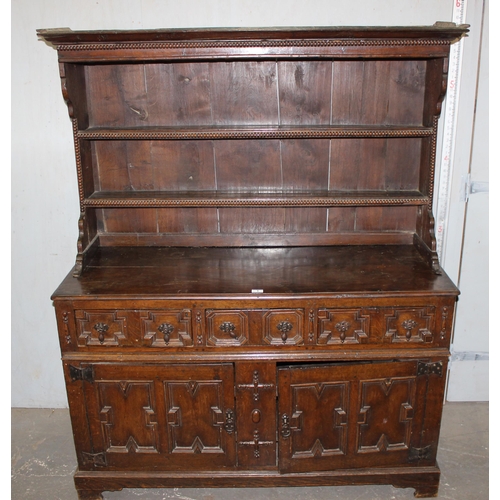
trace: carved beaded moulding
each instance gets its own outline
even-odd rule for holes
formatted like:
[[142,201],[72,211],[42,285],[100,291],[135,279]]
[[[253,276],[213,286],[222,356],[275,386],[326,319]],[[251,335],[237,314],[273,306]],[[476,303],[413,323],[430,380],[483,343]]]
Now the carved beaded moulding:
[[432,39],[417,39],[383,40],[379,39],[367,40],[352,40],[340,39],[336,40],[326,39],[311,40],[256,40],[220,41],[208,41],[186,42],[181,41],[171,42],[123,43],[111,43],[67,44],[61,44],[57,46],[57,51],[83,51],[106,50],[143,49],[163,50],[167,49],[232,48],[263,47],[337,47],[348,46],[352,47],[371,46],[419,46],[450,45],[450,40]]

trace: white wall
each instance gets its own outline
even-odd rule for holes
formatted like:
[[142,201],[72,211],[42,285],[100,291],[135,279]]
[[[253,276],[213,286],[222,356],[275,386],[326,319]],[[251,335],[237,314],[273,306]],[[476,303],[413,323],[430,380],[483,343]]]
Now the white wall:
[[313,1],[297,0],[182,0],[105,0],[93,1],[71,0],[12,0],[12,292],[12,406],[27,407],[65,407],[67,403],[63,380],[54,314],[50,299],[50,295],[73,265],[76,253],[78,201],[71,126],[60,88],[56,52],[36,39],[36,28],[69,27],[73,29],[126,29],[217,26],[226,27],[257,26],[391,25],[418,25],[451,20],[453,0],[317,0]]
[[461,125],[457,132],[453,174],[451,188],[448,235],[442,257],[442,264],[462,292],[457,307],[447,397],[448,401],[489,401],[489,395],[489,306],[488,301],[489,279],[489,219],[488,215],[489,196],[487,192],[471,194],[466,202],[463,195],[465,180],[470,174],[470,181],[482,188],[488,188],[489,170],[489,149],[488,145],[489,119],[489,97],[488,93],[489,71],[488,63],[489,45],[488,2],[483,0],[469,0],[467,7],[467,21],[474,27],[463,46],[463,71],[478,78],[466,78],[461,81],[461,96],[458,106],[458,116]]

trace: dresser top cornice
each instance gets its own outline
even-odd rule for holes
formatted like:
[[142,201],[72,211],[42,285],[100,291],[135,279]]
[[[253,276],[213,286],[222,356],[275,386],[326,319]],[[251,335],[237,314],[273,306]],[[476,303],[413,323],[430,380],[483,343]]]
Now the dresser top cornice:
[[41,29],[37,31],[39,37],[54,45],[65,44],[91,43],[138,42],[200,40],[259,40],[263,42],[267,40],[292,39],[348,39],[352,40],[361,39],[408,38],[438,38],[452,42],[460,38],[468,32],[468,25],[457,25],[453,23],[439,22],[431,26],[400,26],[396,27],[374,26],[304,27],[275,27],[213,28],[165,29],[125,30],[73,30],[69,28]]

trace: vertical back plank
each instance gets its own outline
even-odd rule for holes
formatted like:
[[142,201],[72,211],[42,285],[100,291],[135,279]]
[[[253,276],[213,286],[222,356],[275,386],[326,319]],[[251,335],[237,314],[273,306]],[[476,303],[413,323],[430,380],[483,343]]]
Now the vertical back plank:
[[220,228],[220,233],[249,233],[253,234],[260,233],[279,233],[284,231],[285,225],[285,208],[224,208],[219,210]]
[[356,216],[356,207],[331,207],[328,211],[328,224],[327,228],[328,232],[340,233],[341,232],[350,232],[354,231]]
[[385,123],[389,124],[393,123],[403,125],[423,125],[422,116],[423,114],[426,72],[426,61],[422,60],[415,60],[411,61],[390,61],[389,78],[387,83],[388,95],[388,105]]
[[421,125],[424,101],[425,85],[426,63],[421,61],[372,60],[368,61],[335,61],[333,71],[332,124],[345,125]]
[[122,208],[114,209],[110,208],[108,209],[103,209],[103,220],[105,231],[112,233],[157,233],[157,209],[131,208]]
[[249,125],[253,124],[272,125],[278,125],[277,78],[276,64],[271,61],[232,61],[228,62],[210,63],[211,92],[213,115],[213,124],[218,125]]
[[200,63],[179,62],[164,64],[146,64],[144,77],[148,93],[147,107],[149,124],[160,126],[183,126],[210,125],[212,120],[212,108],[210,92],[211,88],[209,63],[198,62]]
[[145,141],[96,141],[95,146],[95,156],[97,163],[100,176],[100,189],[104,191],[119,191],[150,190],[154,190],[154,174],[151,157],[150,144]]
[[303,208],[295,207],[285,208],[285,232],[292,233],[299,233],[324,232],[326,227],[327,213],[327,209],[319,207],[311,207]]
[[158,229],[159,233],[177,233],[181,234],[196,233],[202,234],[211,233],[217,233],[218,229],[217,209],[213,208],[167,208],[165,209],[158,209]]
[[90,126],[99,127],[129,127],[145,125],[148,117],[147,106],[148,97],[145,82],[143,64],[135,65],[96,65],[87,67],[88,89],[88,97],[90,112]]
[[332,63],[328,61],[279,61],[278,66],[280,121],[280,125],[313,125],[328,124],[330,120],[332,74]]
[[325,189],[328,184],[329,152],[329,140],[319,139],[303,139],[299,140],[283,140],[281,143],[282,167],[283,175],[283,189],[295,191],[304,191],[318,189]]
[[151,141],[151,153],[155,184],[155,190],[184,191],[215,190],[216,186],[214,163],[213,145],[211,141]]
[[280,151],[280,145],[278,140],[256,140],[252,141],[236,140],[223,140],[215,143],[215,155],[217,182],[217,189],[224,191],[257,192],[275,191],[282,189],[282,181]]

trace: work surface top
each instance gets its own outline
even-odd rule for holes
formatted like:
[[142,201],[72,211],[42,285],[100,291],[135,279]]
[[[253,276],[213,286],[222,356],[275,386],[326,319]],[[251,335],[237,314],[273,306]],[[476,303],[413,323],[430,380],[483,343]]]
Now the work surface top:
[[457,295],[458,290],[445,273],[438,275],[432,270],[414,247],[410,245],[388,245],[384,246],[353,246],[254,248],[109,247],[100,247],[79,278],[68,275],[55,292],[53,298],[81,297],[110,298],[150,297],[161,298],[192,296],[202,297],[227,296],[270,297],[303,295],[375,294],[393,294],[398,293],[416,295],[434,294]]

